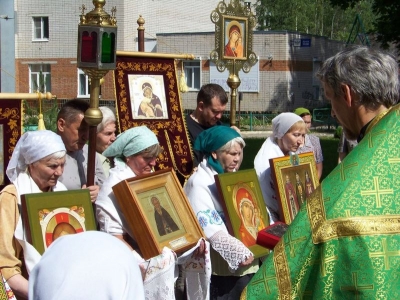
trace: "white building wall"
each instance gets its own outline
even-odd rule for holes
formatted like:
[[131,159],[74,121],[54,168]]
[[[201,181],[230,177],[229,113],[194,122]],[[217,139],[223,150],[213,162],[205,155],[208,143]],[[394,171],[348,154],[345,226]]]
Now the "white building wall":
[[[241,111],[275,112],[292,110],[298,106],[317,107],[326,105],[321,94],[322,91],[318,85],[314,75],[319,63],[343,48],[344,44],[321,37],[284,31],[254,31],[253,36],[253,50],[259,58],[259,92],[245,92],[240,107]],[[166,33],[157,35],[158,51],[165,53],[188,53],[202,58],[202,84],[210,83],[210,75],[208,62],[209,54],[215,47],[214,32],[197,33]],[[195,109],[197,92],[191,91],[181,95],[184,109]],[[295,47],[292,39],[311,39],[311,47]],[[231,109],[228,103],[227,110]]]
[[[80,7],[84,4],[87,8],[86,13],[93,9],[92,1],[84,0],[15,0],[16,20],[16,58],[49,58],[76,57],[77,35],[80,11]],[[210,19],[210,15],[220,1],[216,0],[199,1],[195,0],[107,0],[104,8],[107,13],[111,14],[111,8],[115,5],[117,9],[118,41],[117,50],[132,51],[137,51],[136,41],[139,15],[142,15],[145,20],[145,39],[156,39],[156,33],[170,33],[214,31],[214,25]],[[49,16],[50,38],[48,42],[32,42],[32,20],[33,16]],[[46,43],[46,47],[42,47],[42,43]],[[256,3],[254,0],[248,2]],[[144,49],[148,51],[153,49]]]

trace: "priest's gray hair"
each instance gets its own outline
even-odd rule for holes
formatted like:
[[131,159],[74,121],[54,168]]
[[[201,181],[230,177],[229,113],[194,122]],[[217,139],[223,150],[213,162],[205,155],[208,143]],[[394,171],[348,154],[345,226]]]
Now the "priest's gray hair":
[[399,99],[399,90],[400,90],[398,65],[394,56],[390,54],[364,46],[352,46],[341,51],[334,56],[326,60],[319,71],[317,72],[317,76],[320,80],[333,89],[335,97],[341,96],[342,92],[341,84],[347,84],[355,94],[359,97],[358,104],[364,106],[368,109],[374,110],[383,104],[387,108],[396,104]]

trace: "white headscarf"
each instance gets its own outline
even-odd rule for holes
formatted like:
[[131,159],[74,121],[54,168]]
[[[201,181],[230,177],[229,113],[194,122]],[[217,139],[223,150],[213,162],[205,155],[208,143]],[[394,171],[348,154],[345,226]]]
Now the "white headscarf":
[[136,299],[144,299],[144,294],[142,276],[136,259],[126,245],[116,238],[106,233],[94,231],[88,231],[81,233],[69,235],[58,238],[46,251],[39,262],[30,274],[29,283],[29,299],[41,300],[88,299],[104,300],[113,299],[127,300]]
[[11,182],[14,182],[20,172],[24,172],[28,165],[56,152],[63,151],[67,151],[60,136],[53,132],[48,130],[39,130],[37,131],[29,131],[23,134],[18,141],[6,170],[6,173]]
[[282,138],[293,125],[294,124],[299,121],[303,121],[304,122],[302,118],[299,116],[295,114],[290,112],[285,112],[287,113],[282,113],[275,117],[272,121],[273,137],[280,139]]

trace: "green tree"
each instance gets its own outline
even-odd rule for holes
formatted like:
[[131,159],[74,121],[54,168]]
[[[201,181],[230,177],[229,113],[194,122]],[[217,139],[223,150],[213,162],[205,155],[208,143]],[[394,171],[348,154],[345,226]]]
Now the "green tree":
[[[371,10],[375,17],[372,23],[374,25],[370,30],[366,29],[370,32],[375,32],[378,40],[383,48],[388,48],[392,43],[396,46],[400,55],[400,0],[376,0],[372,2],[372,6]],[[339,6],[343,9],[354,8],[358,6],[361,1],[351,0],[330,0],[331,4]]]
[[339,4],[331,4],[331,1],[342,1],[340,0],[258,0],[255,7],[256,13],[258,20],[258,30],[290,30],[308,33],[318,35],[327,36],[332,39],[346,41],[350,33],[355,18],[358,13],[364,21],[364,26],[370,30],[373,28],[372,24],[375,18],[372,12],[372,4],[374,0],[366,0],[358,1],[358,6],[348,6],[343,9]]

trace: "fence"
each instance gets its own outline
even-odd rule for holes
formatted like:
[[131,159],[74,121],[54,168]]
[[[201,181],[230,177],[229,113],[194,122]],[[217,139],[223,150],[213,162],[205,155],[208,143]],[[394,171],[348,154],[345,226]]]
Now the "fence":
[[[271,130],[272,119],[279,113],[271,113],[253,112],[249,111],[247,112],[241,112],[236,114],[236,124],[242,131],[262,131]],[[47,129],[55,131],[56,129],[57,114],[62,105],[70,99],[53,99],[51,100],[42,100],[42,111],[45,123]],[[313,109],[313,125],[320,126],[328,125],[329,130],[331,126],[337,127],[337,122],[331,115],[331,109],[329,108]],[[24,125],[31,125],[29,124],[37,125],[39,112],[39,104],[37,100],[26,100],[24,103],[24,113],[25,111]],[[99,100],[99,106],[107,106],[113,108],[115,107],[115,101]],[[230,114],[228,111],[223,114],[221,121],[226,124],[230,124]],[[185,110],[184,115],[189,114],[193,112],[193,110]]]

